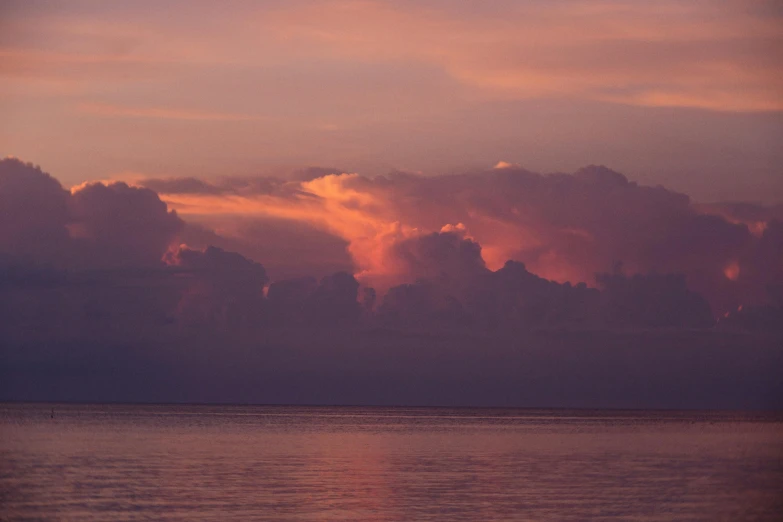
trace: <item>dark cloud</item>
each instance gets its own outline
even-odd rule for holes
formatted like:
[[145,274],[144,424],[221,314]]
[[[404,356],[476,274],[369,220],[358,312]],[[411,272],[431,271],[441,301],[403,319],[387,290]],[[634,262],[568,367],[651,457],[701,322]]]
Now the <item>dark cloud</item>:
[[361,308],[357,300],[359,285],[354,276],[345,272],[339,272],[323,278],[312,296],[311,303],[311,310],[312,322],[329,325],[354,324],[360,319]]
[[[138,184],[155,191],[160,194],[181,195],[238,195],[242,196],[273,195],[277,197],[292,197],[303,192],[299,191],[298,181],[306,180],[298,178],[294,181],[272,176],[224,176],[208,181],[190,177],[152,178],[139,179]],[[311,179],[326,175],[325,172],[318,175],[318,169],[314,169],[317,171],[303,177]]]
[[269,308],[272,321],[278,324],[291,323],[304,323],[306,315],[306,309],[310,300],[318,287],[318,281],[312,277],[307,276],[298,278],[286,279],[273,282],[269,287],[268,294]]
[[261,264],[252,261],[235,252],[228,252],[216,247],[209,247],[203,251],[191,249],[184,245],[175,251],[168,254],[165,259],[169,265],[182,268],[185,272],[199,278],[203,278],[215,283],[232,291],[245,291],[260,293],[268,281],[265,269]]
[[417,329],[439,328],[491,330],[498,329],[512,330],[544,328],[619,328],[623,329],[672,328],[710,328],[715,322],[709,305],[704,298],[688,289],[684,275],[650,273],[627,276],[618,270],[614,273],[596,275],[596,281],[602,290],[590,288],[584,283],[573,286],[567,282],[562,284],[542,278],[528,271],[523,263],[509,261],[499,270],[493,272],[485,268],[481,256],[481,247],[474,241],[451,232],[443,232],[402,241],[395,251],[409,266],[417,282],[393,287],[387,293],[379,310],[379,320],[382,324]]
[[0,253],[6,256],[25,257],[33,261],[61,263],[67,255],[69,236],[66,226],[69,221],[68,192],[63,189],[59,182],[34,165],[11,158],[0,160]]
[[720,331],[761,332],[775,332],[783,335],[783,307],[778,300],[778,305],[761,305],[741,307],[734,311],[728,312],[721,320],[719,324]]
[[143,179],[138,183],[143,187],[151,189],[157,193],[176,194],[208,194],[212,195],[221,194],[227,190],[223,187],[217,186],[200,179],[189,177],[183,178],[151,178]]
[[[385,289],[400,283],[412,283],[432,270],[454,271],[458,267],[426,267],[418,258],[417,248],[429,248],[425,243],[404,241],[461,225],[457,232],[483,245],[481,259],[489,269],[497,270],[509,259],[523,262],[530,271],[550,280],[594,283],[594,274],[608,272],[620,261],[629,275],[654,272],[684,274],[690,289],[704,295],[718,316],[742,304],[764,299],[762,270],[754,268],[756,253],[767,228],[780,212],[780,206],[768,207],[748,203],[694,204],[688,196],[662,187],[641,186],[605,166],[590,165],[571,174],[558,173],[543,175],[507,163],[496,168],[446,176],[429,177],[400,171],[373,178],[352,174],[336,174],[337,170],[315,168],[299,182],[270,178],[224,178],[213,185],[233,197],[230,201],[235,223],[250,219],[243,216],[243,201],[255,214],[267,207],[286,218],[279,221],[300,222],[302,231],[318,230],[342,240],[353,258],[352,267],[331,263],[317,275],[352,268],[363,283]],[[318,260],[320,256],[286,251],[309,242],[285,240],[251,255],[264,260],[270,271],[285,277],[306,275],[306,269],[293,272],[276,268],[305,259]],[[204,216],[202,221],[218,229],[222,218]],[[758,274],[754,280],[744,276],[733,277],[737,266],[740,274]],[[258,238],[274,235],[268,226]],[[236,237],[249,236],[248,229],[232,234]],[[324,259],[339,259],[331,252]],[[207,207],[214,202],[207,199],[201,202]],[[314,249],[329,252],[323,244]],[[272,260],[279,251],[282,261]]]
[[732,222],[743,223],[751,227],[758,223],[762,224],[773,219],[779,220],[783,220],[783,204],[766,206],[758,203],[746,202],[715,202],[717,203],[701,204],[694,205],[696,209],[705,214],[713,214],[723,217]]
[[154,266],[160,264],[161,257],[184,224],[152,190],[128,186],[124,183],[90,183],[76,189],[71,193],[64,190],[56,180],[36,167],[13,159],[0,160],[0,253],[7,259],[25,260],[32,264],[50,263],[60,267],[74,269]]
[[783,286],[783,220],[772,219],[766,222],[760,237],[755,240],[751,246],[738,260],[736,277],[737,291],[740,296],[739,300],[741,304],[757,304],[765,302],[764,298],[770,296],[769,288]]
[[[390,228],[381,263],[404,281],[377,295],[345,253],[355,244],[303,223],[268,217],[185,224],[151,187],[91,183],[69,192],[35,166],[4,159],[0,169],[0,398],[54,399],[233,400],[273,402],[384,402],[585,406],[726,407],[783,405],[778,373],[783,276],[783,225],[765,210],[730,208],[744,219],[765,218],[758,232],[741,220],[696,208],[686,196],[661,188],[641,187],[605,167],[589,167],[574,174],[541,175],[512,167],[439,179],[398,172],[375,180],[356,176],[315,179],[332,190],[343,184],[355,192],[341,200],[351,219],[404,218],[416,226]],[[181,193],[221,196],[195,181],[178,186]],[[270,193],[262,185],[234,181],[231,190]],[[286,181],[285,196],[304,186]]]
[[501,328],[517,330],[521,329],[561,327],[586,328],[607,327],[600,312],[601,308],[600,292],[583,283],[573,286],[569,283],[562,284],[544,279],[533,274],[521,262],[509,261],[500,270],[485,275],[480,282],[470,290],[467,301],[468,309],[479,325],[488,329]]
[[[558,281],[592,282],[594,274],[610,271],[616,263],[622,262],[628,274],[653,272],[686,274],[689,288],[705,295],[718,313],[737,306],[738,283],[727,278],[725,269],[741,261],[755,246],[775,210],[750,207],[745,211],[765,220],[752,226],[693,204],[688,196],[659,187],[647,187],[628,181],[626,177],[603,166],[588,166],[572,174],[537,174],[512,165],[453,176],[429,177],[400,173],[371,179],[358,177],[344,180],[347,188],[372,194],[385,202],[387,219],[400,220],[420,230],[438,230],[446,223],[463,223],[468,234],[483,246],[483,258],[491,268],[499,268],[508,259],[520,261],[536,274]],[[741,207],[731,205],[734,212]]]
[[598,274],[597,280],[602,289],[602,312],[605,324],[613,327],[662,328],[706,328],[715,324],[712,312],[706,300],[700,295],[688,290],[684,275],[636,274],[629,277],[621,273],[612,274]]
[[268,280],[264,267],[234,252],[228,252],[216,247],[208,247],[205,251],[191,249],[184,246],[166,256],[167,263],[180,269],[177,275],[188,278],[187,287],[178,306],[179,315],[186,322],[192,324],[209,324],[221,327],[244,325],[254,325],[262,320],[264,309],[264,297],[263,292]]
[[300,222],[268,217],[232,219],[224,223],[216,219],[209,223],[219,229],[221,233],[215,232],[209,225],[190,222],[186,223],[183,231],[180,235],[180,241],[196,249],[204,249],[210,246],[216,246],[231,251],[235,251],[249,258],[263,260],[263,264],[271,278],[277,280],[309,276],[320,278],[338,271],[354,272],[353,262],[347,251],[348,243],[342,238]]
[[393,287],[386,293],[378,312],[378,323],[387,327],[400,328],[417,331],[441,331],[457,328],[461,329],[468,325],[468,317],[460,300],[442,288],[428,281],[420,281],[413,284],[405,284]]
[[87,253],[85,264],[92,266],[125,266],[132,267],[157,265],[170,244],[182,228],[183,223],[173,211],[169,211],[155,192],[149,189],[132,187],[120,182],[107,185],[99,183],[87,184],[74,191],[69,201],[71,234],[75,240],[83,244]]
[[434,233],[409,239],[402,241],[395,245],[392,254],[398,262],[404,265],[404,271],[412,281],[423,279],[434,281],[446,286],[462,286],[467,282],[487,271],[481,252],[481,245],[470,239],[464,238],[459,231]]
[[337,272],[322,278],[320,282],[311,277],[306,277],[282,280],[271,284],[268,293],[270,325],[292,325],[305,328],[332,328],[356,325],[362,317],[362,307],[358,301],[359,284],[353,276],[345,272]]

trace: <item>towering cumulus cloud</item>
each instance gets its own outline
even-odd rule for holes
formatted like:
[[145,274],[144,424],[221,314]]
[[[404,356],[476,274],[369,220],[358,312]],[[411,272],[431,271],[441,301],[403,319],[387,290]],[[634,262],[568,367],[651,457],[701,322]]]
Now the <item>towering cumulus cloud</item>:
[[152,190],[130,186],[121,182],[108,184],[90,183],[74,188],[69,192],[63,189],[59,182],[33,165],[23,163],[15,159],[0,160],[0,249],[9,262],[22,261],[33,263],[44,263],[63,268],[104,268],[153,266],[159,264],[170,243],[182,228],[183,223]]
[[[350,271],[363,286],[376,288],[382,297],[391,287],[425,281],[462,296],[481,277],[504,266],[508,260],[520,262],[532,273],[551,281],[617,289],[620,281],[634,282],[634,274],[679,274],[678,285],[704,296],[718,317],[743,305],[764,303],[783,281],[783,245],[779,207],[729,203],[694,205],[687,196],[659,187],[640,186],[606,167],[590,166],[571,174],[540,175],[503,162],[493,169],[449,176],[431,177],[399,172],[373,178],[313,168],[291,180],[274,178],[146,179],[134,183],[85,183],[66,192],[56,180],[38,168],[11,158],[2,161],[0,242],[5,260],[72,269],[158,268],[212,262],[231,254],[206,247],[215,246],[276,266],[279,280],[290,276],[320,278],[339,271]],[[596,275],[617,272],[619,266],[626,279]],[[180,242],[191,247],[175,251]]]
[[263,290],[268,280],[264,267],[247,259],[235,252],[228,252],[212,246],[203,251],[189,249],[184,245],[166,255],[167,264],[183,269],[180,274],[190,278],[188,289],[183,295],[178,307],[179,317],[194,323],[214,323],[219,326],[243,324],[259,320],[263,311]]
[[[693,386],[719,386],[726,405],[778,400],[766,371],[780,363],[778,344],[783,315],[783,229],[778,208],[734,203],[695,205],[687,196],[659,187],[640,186],[606,167],[590,166],[571,174],[538,174],[502,162],[492,169],[438,177],[398,172],[373,178],[313,168],[290,178],[153,179],[87,183],[68,190],[38,167],[12,159],[0,160],[0,325],[3,397],[56,398],[55,388],[72,390],[77,398],[82,385],[114,389],[96,376],[120,375],[124,399],[144,397],[138,378],[157,383],[155,400],[196,392],[202,379],[221,380],[215,390],[232,390],[203,400],[243,400],[246,387],[259,394],[257,400],[320,401],[328,389],[333,401],[358,401],[351,390],[370,389],[391,402],[404,382],[455,390],[468,378],[489,390],[486,401],[513,396],[523,374],[532,393],[546,393],[567,405],[592,396],[595,404],[621,404],[597,392],[590,383],[606,381],[607,367],[635,376],[623,390],[645,381],[646,404],[705,406],[699,393],[682,403],[668,376],[699,360],[706,365]],[[729,384],[737,367],[758,384]],[[751,348],[756,355],[745,361],[736,358]],[[661,400],[646,395],[658,385]],[[569,382],[557,392],[551,382]]]
[[533,273],[554,281],[595,284],[595,274],[611,272],[619,262],[627,274],[655,272],[684,274],[689,288],[704,295],[719,316],[743,303],[764,301],[767,285],[780,283],[781,264],[777,234],[779,210],[751,205],[743,214],[739,205],[694,205],[687,196],[659,187],[640,186],[606,167],[590,166],[571,174],[538,174],[501,162],[495,169],[450,176],[429,177],[399,172],[370,179],[356,174],[328,174],[306,181],[264,181],[265,190],[237,190],[237,180],[222,180],[195,190],[176,190],[178,180],[147,180],[145,184],[161,188],[161,197],[185,216],[193,215],[203,222],[223,226],[228,215],[236,219],[278,219],[299,222],[346,240],[359,281],[382,290],[421,276],[417,271],[428,270],[404,242],[410,239],[452,228],[481,246],[481,261],[491,270],[500,269],[508,259],[523,262]]
[[0,160],[0,251],[6,256],[21,258],[29,257],[33,261],[58,261],[68,255],[69,234],[66,228],[69,219],[68,194],[61,186],[59,182],[36,167],[13,159]]
[[89,257],[84,260],[85,264],[107,267],[130,266],[153,266],[159,263],[170,242],[182,228],[183,223],[174,212],[169,212],[166,206],[152,190],[134,187],[119,182],[106,185],[99,183],[90,183],[72,190],[70,201],[70,219],[69,230],[74,241],[80,242]]

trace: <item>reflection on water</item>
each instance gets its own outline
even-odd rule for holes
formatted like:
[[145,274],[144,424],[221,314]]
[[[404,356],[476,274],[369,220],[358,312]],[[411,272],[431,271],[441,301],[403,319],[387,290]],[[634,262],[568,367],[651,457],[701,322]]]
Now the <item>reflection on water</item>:
[[50,419],[51,405],[0,405],[0,519],[113,520],[337,520],[375,521],[425,520],[778,520],[783,510],[783,419],[776,415],[684,412],[634,412],[397,408],[74,405],[54,405],[55,417]]

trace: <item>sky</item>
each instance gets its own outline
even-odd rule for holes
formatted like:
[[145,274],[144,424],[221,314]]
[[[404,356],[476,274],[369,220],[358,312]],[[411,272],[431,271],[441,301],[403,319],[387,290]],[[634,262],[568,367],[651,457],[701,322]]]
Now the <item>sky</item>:
[[313,164],[373,176],[397,169],[433,175],[508,162],[539,172],[570,172],[588,164],[605,164],[647,185],[661,184],[705,202],[733,199],[779,203],[783,197],[781,140],[783,15],[777,2],[756,0],[719,2],[545,1],[464,3],[440,1],[411,2],[353,1],[171,2],[5,1],[0,8],[1,152],[44,165],[67,185],[133,175],[206,177],[284,172]]
[[0,399],[194,401],[637,407],[766,407],[783,405],[780,344],[783,313],[783,12],[776,2],[499,1],[470,4],[443,1],[61,2],[0,1],[0,358]]

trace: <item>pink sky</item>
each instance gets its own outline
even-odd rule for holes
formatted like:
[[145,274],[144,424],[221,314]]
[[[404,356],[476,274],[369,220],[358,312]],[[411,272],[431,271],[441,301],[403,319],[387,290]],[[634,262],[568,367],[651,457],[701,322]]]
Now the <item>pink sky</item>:
[[783,78],[781,74],[783,25],[775,2],[581,2],[496,2],[462,6],[457,2],[304,1],[282,2],[4,2],[0,14],[0,153],[39,163],[68,186],[95,179],[183,176],[206,178],[286,173],[301,166],[318,165],[371,176],[397,169],[433,175],[508,162],[538,171],[571,171],[588,164],[606,164],[639,182],[686,192],[699,201],[742,199],[775,203],[782,201]]

